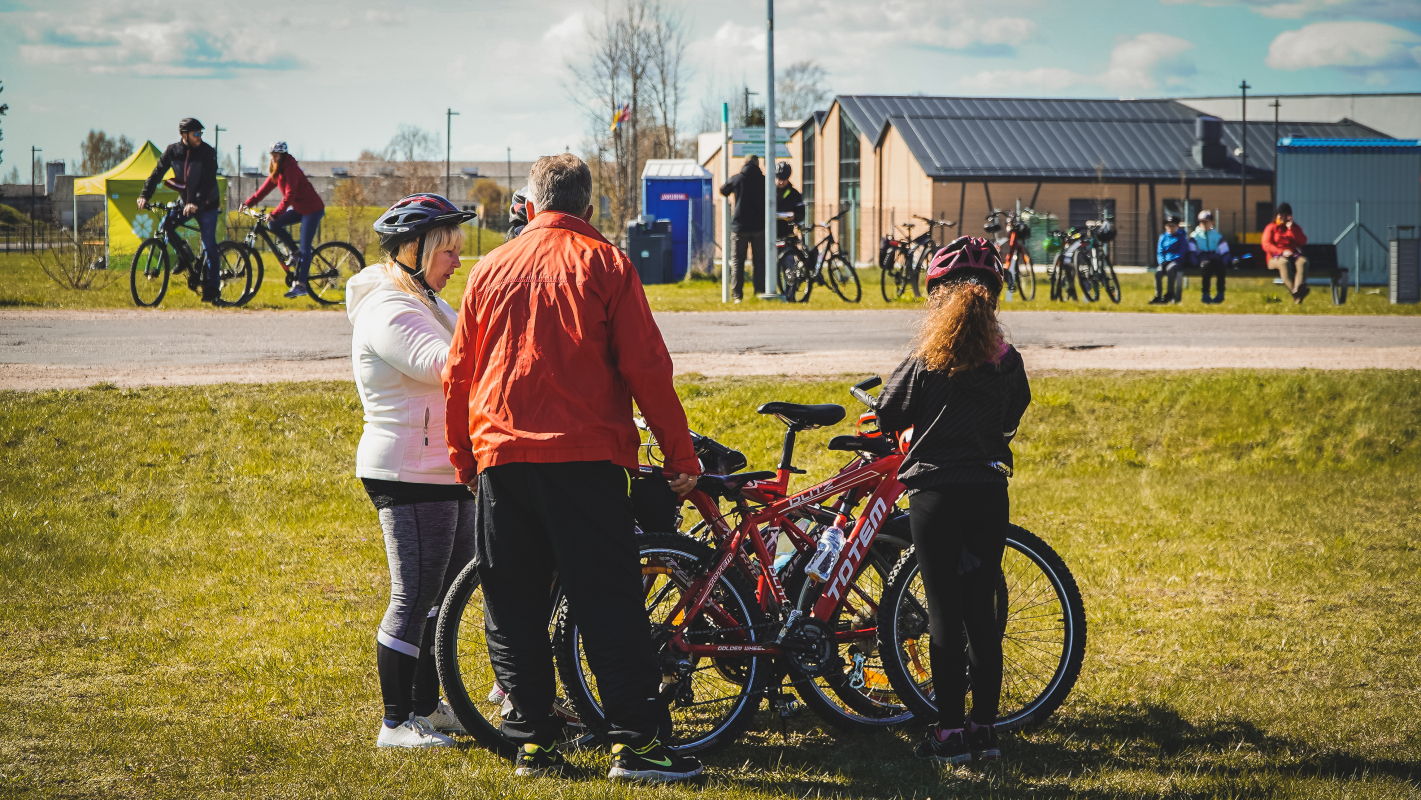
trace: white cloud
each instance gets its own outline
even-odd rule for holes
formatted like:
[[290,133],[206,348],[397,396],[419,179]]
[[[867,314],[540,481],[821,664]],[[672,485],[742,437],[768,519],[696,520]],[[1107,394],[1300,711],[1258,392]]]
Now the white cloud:
[[1270,68],[1288,70],[1327,67],[1361,70],[1390,69],[1416,69],[1421,62],[1421,36],[1398,27],[1376,22],[1351,21],[1315,23],[1297,30],[1281,32],[1272,42],[1265,62]]
[[1064,68],[1040,68],[1025,70],[988,70],[961,78],[958,83],[965,88],[979,91],[1000,93],[1015,90],[1025,90],[1037,93],[1056,91],[1083,84],[1096,84],[1124,94],[1182,85],[1198,71],[1186,53],[1195,46],[1188,41],[1171,35],[1159,33],[1143,33],[1118,44],[1112,49],[1108,67],[1099,74],[1078,73]]
[[1374,19],[1421,19],[1421,4],[1413,0],[1291,0],[1287,2],[1276,0],[1160,0],[1164,4],[1196,4],[1208,7],[1218,7],[1238,5],[1248,8],[1265,17],[1280,19],[1300,19],[1306,17],[1358,17]]
[[1061,90],[1082,82],[1084,77],[1068,69],[1044,67],[1026,70],[990,70],[977,73],[960,79],[959,84],[970,90],[991,94],[1003,94],[1021,90],[1037,93],[1042,93]]

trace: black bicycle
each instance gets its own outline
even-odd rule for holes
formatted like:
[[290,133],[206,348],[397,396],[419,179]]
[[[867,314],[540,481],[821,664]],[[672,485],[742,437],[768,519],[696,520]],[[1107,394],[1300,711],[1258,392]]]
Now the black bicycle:
[[1077,275],[1084,293],[1091,302],[1098,301],[1102,287],[1114,303],[1120,303],[1122,297],[1120,283],[1110,256],[1111,245],[1117,233],[1112,220],[1107,218],[1098,223],[1087,223],[1082,246],[1075,258]]
[[881,291],[885,302],[892,302],[903,296],[911,286],[915,298],[920,297],[919,276],[939,247],[934,237],[934,230],[939,227],[948,228],[954,226],[955,222],[935,220],[915,215],[914,219],[922,220],[928,228],[914,239],[912,231],[916,225],[910,222],[899,225],[907,232],[901,239],[886,235],[881,242],[879,254],[879,263],[881,270]]
[[[309,296],[319,303],[328,305],[343,303],[345,299],[345,284],[348,279],[361,271],[365,265],[363,256],[357,248],[346,242],[332,240],[314,248],[307,283]],[[285,272],[285,282],[288,288],[295,282],[300,256],[297,246],[284,231],[275,231],[269,225],[270,215],[245,207],[241,212],[256,219],[256,224],[246,236],[245,245],[251,254],[255,272],[254,282],[244,303],[259,290],[264,277],[264,266],[257,243],[259,237],[274,255]]]
[[[184,230],[200,234],[198,229],[190,225],[182,213],[183,203],[178,199],[159,207],[166,210],[155,235],[142,242],[132,258],[130,269],[130,287],[133,300],[139,307],[153,307],[162,302],[168,289],[171,273],[186,274],[189,289],[201,295],[206,259],[205,247],[195,256],[191,247],[178,231]],[[240,242],[225,241],[218,243],[219,292],[213,305],[228,307],[243,305],[254,280],[252,265],[246,249]],[[172,263],[170,252],[176,256],[176,267]]]
[[823,234],[812,247],[804,248],[804,225],[796,225],[800,235],[788,237],[778,243],[777,254],[779,288],[786,298],[794,302],[807,302],[815,284],[826,285],[846,302],[856,303],[861,300],[861,285],[859,277],[850,260],[840,248],[830,226],[848,213],[848,209],[823,223],[813,225],[811,229],[823,229]]
[[1033,301],[1036,293],[1034,266],[1026,245],[1032,233],[1023,216],[1033,212],[1028,208],[1018,212],[1008,213],[1006,223],[1007,236],[998,236],[1002,229],[1000,219],[1001,211],[995,208],[987,217],[983,228],[990,236],[994,237],[1006,270],[1006,287],[1009,291],[1020,294],[1022,301]]

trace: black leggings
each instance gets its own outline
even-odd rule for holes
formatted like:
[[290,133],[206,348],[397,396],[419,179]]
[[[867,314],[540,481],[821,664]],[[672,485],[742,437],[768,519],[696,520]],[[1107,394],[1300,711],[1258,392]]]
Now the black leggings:
[[1002,483],[946,484],[914,493],[910,498],[910,526],[928,602],[930,629],[930,663],[942,729],[964,728],[967,669],[970,661],[973,721],[979,725],[994,724],[998,713],[1002,676],[1002,631],[997,621],[996,601],[1009,516],[1008,486]]

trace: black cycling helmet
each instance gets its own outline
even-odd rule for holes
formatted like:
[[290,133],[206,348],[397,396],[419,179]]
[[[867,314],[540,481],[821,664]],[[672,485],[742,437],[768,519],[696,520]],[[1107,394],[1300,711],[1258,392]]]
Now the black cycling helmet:
[[205,129],[202,123],[198,120],[194,118],[185,118],[179,122],[179,133],[197,132],[201,132]]
[[441,195],[429,193],[408,196],[396,202],[374,222],[373,228],[380,238],[380,248],[393,257],[402,243],[418,238],[419,243],[414,268],[396,262],[407,272],[423,282],[423,267],[422,260],[425,235],[434,228],[460,224],[476,217],[476,213],[461,210]]
[[792,167],[790,163],[783,161],[777,163],[775,174],[777,179],[788,180],[792,173]]

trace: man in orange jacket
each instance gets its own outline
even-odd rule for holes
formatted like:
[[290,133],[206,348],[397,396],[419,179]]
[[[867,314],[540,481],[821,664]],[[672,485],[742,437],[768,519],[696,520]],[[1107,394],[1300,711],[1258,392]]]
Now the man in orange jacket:
[[[1308,261],[1302,254],[1307,238],[1300,225],[1294,222],[1290,204],[1282,203],[1277,207],[1275,220],[1267,225],[1262,234],[1261,245],[1268,260],[1269,268],[1278,270],[1285,288],[1289,289],[1296,304],[1300,304],[1310,291],[1306,284],[1306,273]],[[1290,266],[1294,275],[1291,281],[1289,276]]]
[[571,154],[540,158],[531,170],[526,229],[472,268],[444,376],[447,438],[459,479],[477,490],[480,500],[475,557],[485,599],[485,636],[497,683],[513,704],[500,729],[520,746],[515,774],[525,776],[561,773],[563,757],[552,748],[563,724],[552,712],[556,686],[548,630],[550,589],[556,576],[576,618],[614,743],[611,777],[665,781],[699,775],[700,762],[673,752],[658,739],[670,726],[668,705],[657,698],[662,673],[649,632],[629,491],[641,439],[632,415],[634,399],[660,444],[671,489],[684,496],[700,471],[684,412],[672,384],[672,363],[631,261],[590,226],[592,181],[588,166]]

